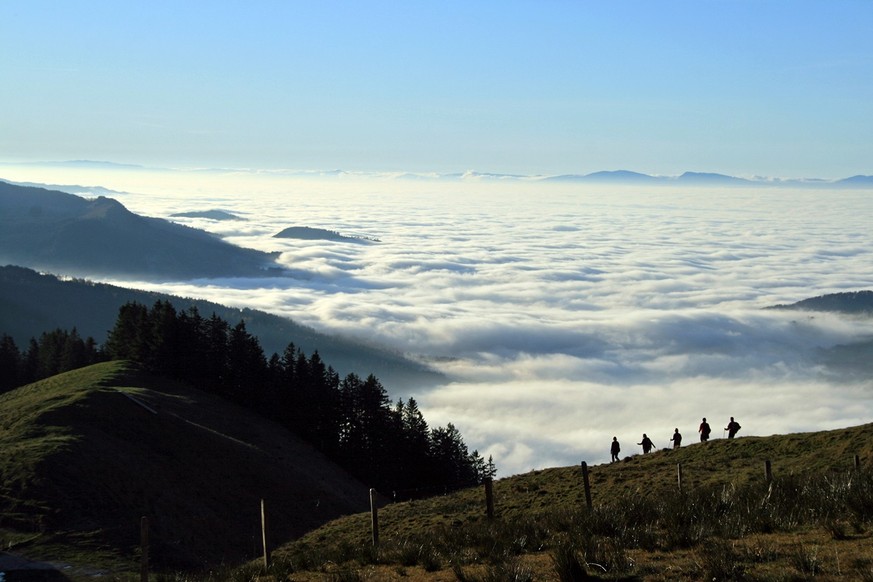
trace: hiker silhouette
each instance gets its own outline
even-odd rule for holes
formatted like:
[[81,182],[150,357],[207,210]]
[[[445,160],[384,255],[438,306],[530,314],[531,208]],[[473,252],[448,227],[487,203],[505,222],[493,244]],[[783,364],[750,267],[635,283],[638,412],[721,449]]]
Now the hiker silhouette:
[[646,454],[650,452],[654,445],[647,435],[643,432],[642,441],[637,445],[642,445],[643,449],[643,454]]
[[617,437],[613,437],[613,440],[611,444],[611,463],[619,460],[620,445],[618,441],[617,442]]
[[701,442],[706,442],[709,438],[711,432],[711,428],[707,421],[705,417],[704,417],[699,427],[700,439]]
[[738,422],[735,421],[734,417],[730,417],[730,421],[725,429],[728,433],[728,438],[733,439],[738,431],[739,431],[741,427]]

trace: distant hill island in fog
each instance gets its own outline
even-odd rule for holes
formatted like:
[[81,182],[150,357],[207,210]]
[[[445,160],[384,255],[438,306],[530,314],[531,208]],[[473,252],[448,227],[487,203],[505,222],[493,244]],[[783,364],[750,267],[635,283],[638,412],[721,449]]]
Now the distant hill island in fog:
[[352,236],[343,235],[336,231],[321,228],[317,228],[302,226],[293,226],[282,230],[273,237],[276,238],[288,238],[304,240],[324,240],[346,242],[379,242],[378,239],[366,237]]
[[246,219],[235,214],[227,211],[216,209],[211,210],[183,212],[171,214],[170,217],[175,218],[179,217],[184,218],[204,218],[217,221],[232,220],[246,220]]

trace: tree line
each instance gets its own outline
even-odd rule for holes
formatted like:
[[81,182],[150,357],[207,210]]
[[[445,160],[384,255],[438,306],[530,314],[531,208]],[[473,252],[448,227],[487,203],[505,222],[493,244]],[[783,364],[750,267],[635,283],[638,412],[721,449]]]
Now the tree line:
[[100,347],[92,337],[82,338],[74,327],[71,331],[59,329],[42,333],[38,339],[31,338],[25,350],[20,350],[12,337],[4,333],[0,337],[0,394],[17,387],[67,371],[79,368],[106,360],[106,356]]
[[486,461],[476,450],[470,453],[459,431],[450,423],[444,427],[430,428],[413,398],[392,403],[385,388],[373,374],[363,378],[352,372],[343,378],[315,352],[307,355],[290,342],[281,355],[266,356],[257,338],[248,332],[243,320],[233,326],[214,314],[204,318],[195,307],[179,311],[168,301],[157,301],[151,308],[132,301],[121,306],[115,324],[102,348],[90,338],[83,340],[74,332],[54,331],[32,341],[22,354],[9,336],[4,335],[0,341],[0,366],[18,371],[15,386],[106,359],[123,359],[136,363],[147,372],[173,378],[255,410],[301,436],[362,481],[384,493],[393,493],[399,498],[430,495],[477,484],[497,473],[491,458]]

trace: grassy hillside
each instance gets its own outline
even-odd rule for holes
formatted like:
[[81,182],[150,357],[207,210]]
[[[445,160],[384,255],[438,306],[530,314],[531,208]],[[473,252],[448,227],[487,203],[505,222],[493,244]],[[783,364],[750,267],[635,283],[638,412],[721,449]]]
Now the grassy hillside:
[[[110,579],[135,580],[140,515],[151,517],[155,580],[182,581],[434,580],[467,582],[549,580],[873,580],[873,424],[812,433],[716,440],[589,467],[592,509],[587,509],[581,466],[540,470],[501,479],[493,483],[494,516],[488,518],[483,487],[434,498],[379,506],[380,544],[374,549],[366,488],[280,429],[229,404],[179,386],[137,374],[123,363],[111,362],[64,374],[0,395],[0,547],[38,561],[75,565],[64,571],[78,581],[100,571]],[[236,568],[214,566],[248,561],[259,553],[259,499],[267,498],[273,542],[273,564],[265,576],[258,561]],[[765,460],[771,460],[772,481],[765,480]],[[677,466],[682,465],[683,491],[677,488]]]
[[[583,580],[579,569],[574,576],[572,563],[605,579],[680,580],[725,579],[770,580],[832,579],[873,580],[873,472],[873,424],[839,430],[778,436],[725,439],[625,458],[621,462],[589,467],[593,511],[587,511],[581,467],[548,468],[499,480],[493,484],[495,514],[488,520],[483,489],[472,489],[448,496],[389,505],[379,510],[380,550],[372,550],[370,517],[366,513],[338,519],[277,550],[277,577],[298,580]],[[773,482],[765,482],[765,460],[771,460]],[[682,464],[683,494],[677,491],[677,465]],[[853,470],[856,453],[863,469]]]
[[110,362],[59,375],[0,395],[0,539],[0,547],[37,560],[113,570],[135,568],[141,515],[150,517],[153,561],[160,567],[195,568],[223,562],[236,562],[257,555],[260,536],[260,498],[267,501],[273,541],[286,541],[343,514],[359,512],[368,508],[368,490],[310,447],[281,428],[227,402],[187,388],[136,373],[124,362]]

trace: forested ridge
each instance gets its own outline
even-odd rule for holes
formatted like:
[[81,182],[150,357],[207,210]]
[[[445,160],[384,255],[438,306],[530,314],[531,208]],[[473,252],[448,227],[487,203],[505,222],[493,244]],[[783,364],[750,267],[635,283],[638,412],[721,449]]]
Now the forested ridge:
[[353,372],[342,378],[316,351],[308,355],[290,342],[283,352],[266,357],[257,337],[249,333],[243,321],[233,326],[215,314],[204,318],[195,307],[179,311],[168,301],[157,301],[151,308],[133,301],[123,305],[103,347],[90,338],[81,338],[75,329],[47,331],[21,351],[9,335],[0,335],[0,392],[66,371],[108,359],[129,360],[150,373],[182,381],[256,411],[302,437],[363,482],[397,498],[425,496],[476,484],[496,473],[492,460],[484,460],[476,450],[470,453],[459,431],[450,423],[444,427],[430,428],[413,398],[392,403],[385,388],[373,374],[363,378]]

